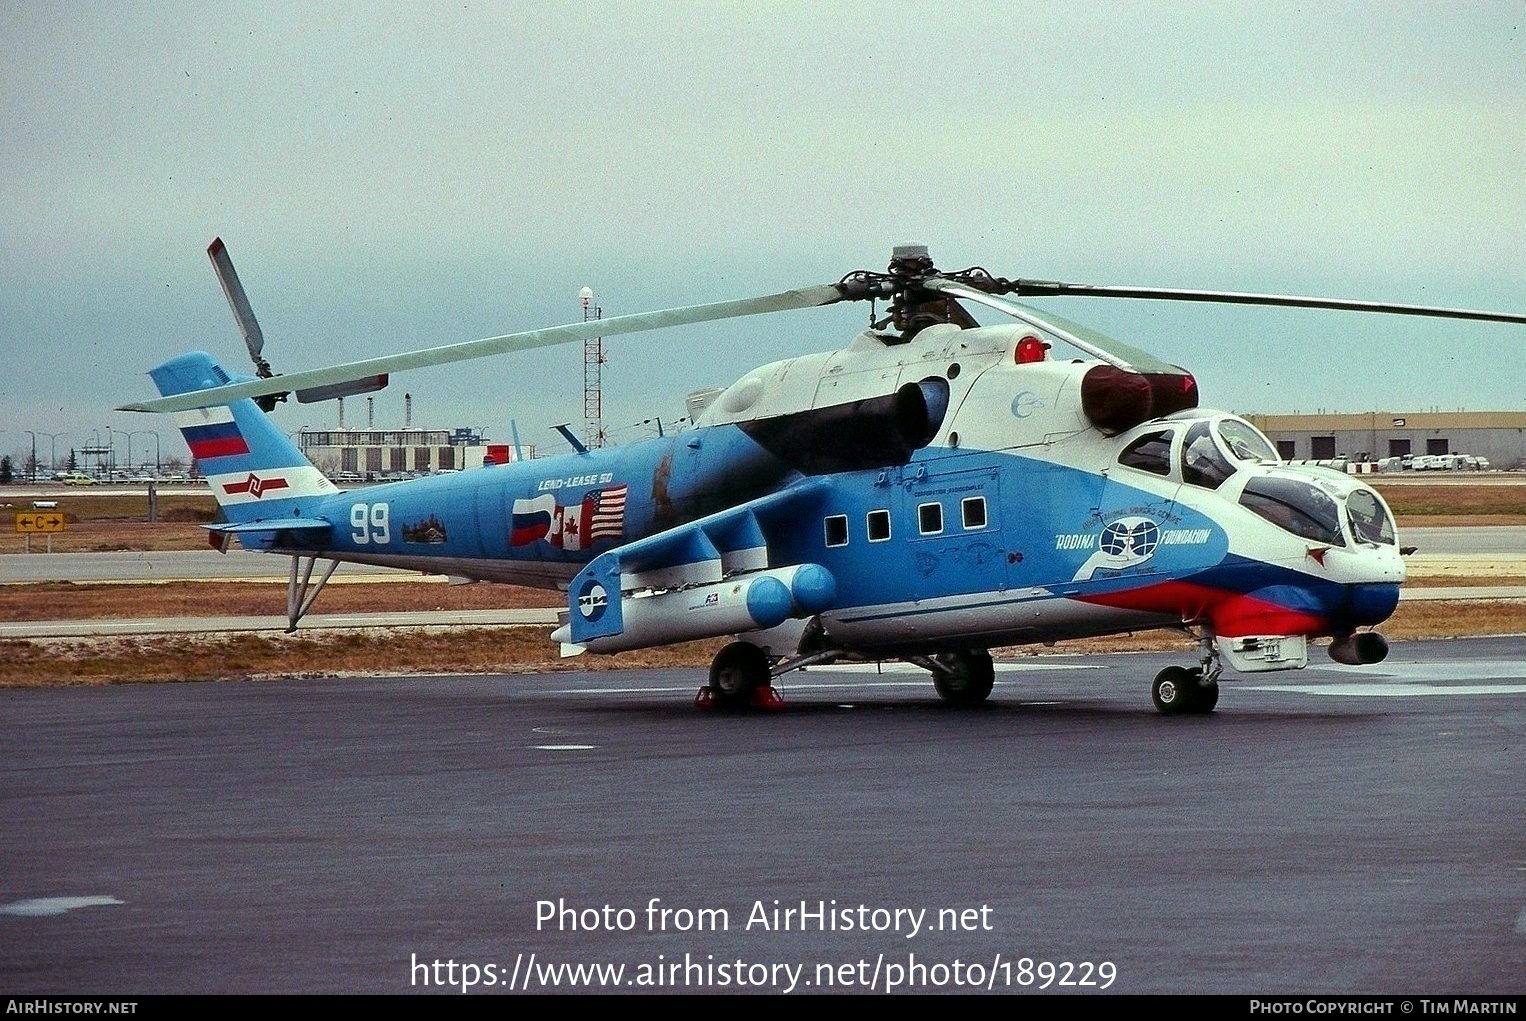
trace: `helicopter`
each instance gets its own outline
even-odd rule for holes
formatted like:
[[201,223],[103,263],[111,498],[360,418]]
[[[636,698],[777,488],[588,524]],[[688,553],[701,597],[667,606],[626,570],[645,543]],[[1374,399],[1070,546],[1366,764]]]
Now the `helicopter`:
[[[939,697],[958,706],[983,703],[994,690],[993,648],[1170,628],[1196,643],[1197,663],[1163,669],[1150,684],[1153,704],[1164,714],[1212,713],[1226,666],[1244,674],[1306,667],[1311,639],[1330,638],[1329,656],[1351,666],[1383,661],[1389,645],[1376,628],[1394,612],[1405,573],[1393,514],[1377,491],[1356,477],[1324,468],[1284,464],[1271,441],[1242,417],[1201,407],[1193,374],[1115,339],[1008,297],[1080,296],[1223,302],[1526,323],[1520,314],[1282,295],[1107,286],[999,278],[980,267],[942,273],[923,245],[898,245],[885,272],[855,270],[833,283],[749,298],[586,321],[282,375],[270,371],[252,310],[220,240],[208,249],[258,373],[235,376],[202,351],[174,357],[149,372],[161,396],[119,410],[172,413],[227,519],[208,527],[210,541],[291,557],[287,622],[294,631],[339,563],[351,562],[559,590],[567,602],[552,636],[566,654],[605,654],[697,639],[731,638],[715,656],[697,701],[723,707],[779,705],[774,680],[794,670],[827,663],[905,661],[927,670]],[[590,450],[570,435],[571,453],[343,491],[307,460],[266,414],[278,400],[317,401],[381,388],[395,371],[668,327],[849,302],[871,302],[870,326],[839,350],[800,355],[759,367],[706,398],[689,428],[655,439]],[[999,311],[1011,322],[982,326],[971,306]]]

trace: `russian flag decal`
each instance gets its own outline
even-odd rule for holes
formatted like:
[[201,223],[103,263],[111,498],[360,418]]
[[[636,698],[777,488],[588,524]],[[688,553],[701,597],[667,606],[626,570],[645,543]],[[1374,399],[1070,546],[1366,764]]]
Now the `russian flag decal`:
[[230,408],[224,406],[179,413],[175,417],[193,458],[200,460],[248,454],[251,449],[238,427]]

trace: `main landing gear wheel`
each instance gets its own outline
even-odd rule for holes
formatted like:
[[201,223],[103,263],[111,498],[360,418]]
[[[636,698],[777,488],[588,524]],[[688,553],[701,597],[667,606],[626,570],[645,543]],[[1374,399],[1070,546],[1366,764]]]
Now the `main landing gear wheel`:
[[937,661],[947,669],[933,671],[933,683],[938,694],[946,702],[957,705],[969,705],[981,703],[988,698],[994,686],[994,665],[989,652],[980,651],[948,653],[937,657]]
[[1155,678],[1152,689],[1152,697],[1157,710],[1167,714],[1205,714],[1213,711],[1218,701],[1219,689],[1217,681],[1204,685],[1201,680],[1201,670],[1178,667],[1168,667],[1160,672]]
[[748,642],[733,642],[722,649],[713,660],[709,674],[709,687],[712,705],[723,708],[741,708],[750,705],[758,689],[770,687],[771,673],[769,658],[760,647]]

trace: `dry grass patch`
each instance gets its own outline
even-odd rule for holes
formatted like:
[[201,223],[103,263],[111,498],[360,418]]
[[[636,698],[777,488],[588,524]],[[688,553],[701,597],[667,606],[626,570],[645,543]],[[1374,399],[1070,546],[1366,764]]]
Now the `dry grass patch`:
[[1407,589],[1418,589],[1440,587],[1526,586],[1526,576],[1502,572],[1498,574],[1455,574],[1452,572],[1466,570],[1476,572],[1480,569],[1478,565],[1452,568],[1443,567],[1434,573],[1417,574],[1418,566],[1411,564],[1403,586]]
[[[105,552],[123,551],[148,552],[203,550],[208,548],[207,530],[198,524],[189,522],[164,522],[149,524],[143,521],[77,521],[69,520],[65,532],[51,534],[51,550],[56,553]],[[15,532],[10,512],[0,517],[0,554],[22,554],[26,546],[24,534]],[[40,533],[31,535],[31,555],[41,555],[48,546],[49,535]]]
[[1402,523],[1408,518],[1412,524],[1434,524],[1430,520],[1418,521],[1413,518],[1457,517],[1465,519],[1462,523],[1477,523],[1478,516],[1503,516],[1511,519],[1488,523],[1513,524],[1526,520],[1526,484],[1479,484],[1457,483],[1448,484],[1386,483],[1380,477],[1366,476],[1363,480],[1375,485]]
[[[286,586],[283,582],[177,582],[150,584],[80,584],[65,582],[0,586],[0,618],[15,621],[121,619],[226,616],[284,616],[286,609]],[[547,590],[496,584],[450,585],[443,582],[405,581],[329,585],[321,594],[313,613],[347,613],[511,609],[561,606],[561,597]]]
[[[458,629],[382,629],[361,631],[203,636],[173,635],[0,641],[0,687],[18,687],[242,679],[247,678],[419,674],[534,673],[612,668],[683,667],[706,668],[721,642],[691,643],[613,657],[587,655],[562,660],[544,628],[503,627]],[[696,687],[703,681],[696,672]]]

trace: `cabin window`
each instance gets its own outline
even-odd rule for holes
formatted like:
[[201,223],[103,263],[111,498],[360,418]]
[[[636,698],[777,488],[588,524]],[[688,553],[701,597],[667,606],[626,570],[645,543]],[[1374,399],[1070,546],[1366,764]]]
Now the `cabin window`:
[[1265,435],[1247,423],[1234,419],[1225,419],[1218,423],[1216,430],[1223,445],[1234,458],[1246,462],[1274,462],[1292,457],[1291,447],[1284,455],[1280,445],[1275,449]]
[[919,534],[926,535],[940,534],[943,530],[943,516],[941,503],[935,502],[919,505],[918,511]]
[[961,501],[962,522],[964,529],[969,530],[984,528],[987,524],[986,502],[984,497],[971,497]]
[[871,510],[867,516],[867,536],[869,542],[880,542],[889,540],[891,536],[891,522],[889,510]]
[[1207,422],[1198,422],[1189,429],[1184,440],[1182,473],[1184,481],[1190,484],[1215,490],[1234,473],[1234,468],[1219,450],[1213,439]]
[[848,524],[848,519],[846,515],[833,515],[824,519],[824,532],[825,544],[828,548],[845,546],[849,543]]
[[1119,455],[1118,462],[1123,465],[1162,476],[1170,475],[1170,453],[1173,434],[1168,430],[1145,435],[1130,443]]

